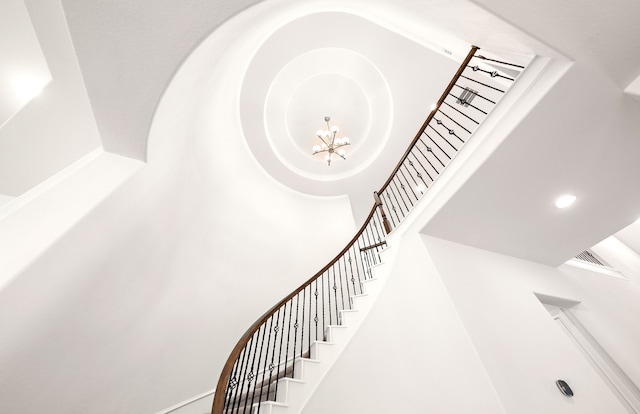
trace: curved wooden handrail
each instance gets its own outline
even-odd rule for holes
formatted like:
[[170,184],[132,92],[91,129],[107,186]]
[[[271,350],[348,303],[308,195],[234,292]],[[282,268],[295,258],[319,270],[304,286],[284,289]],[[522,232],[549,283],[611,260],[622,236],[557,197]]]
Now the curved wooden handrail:
[[[471,79],[472,74],[463,75],[466,69],[474,73],[479,72],[495,77],[497,72],[491,72],[477,66],[470,67],[470,63],[479,49],[477,46],[473,46],[435,106],[430,113],[389,177],[378,192],[374,192],[375,202],[364,223],[348,244],[322,269],[263,314],[242,336],[232,350],[221,372],[217,385],[212,408],[212,414],[222,414],[225,409],[225,399],[237,388],[233,397],[234,401],[240,401],[237,408],[233,405],[231,412],[240,411],[240,406],[244,401],[243,413],[249,400],[249,396],[236,395],[245,384],[229,386],[232,376],[235,383],[238,376],[248,372],[251,377],[247,383],[247,393],[251,387],[251,381],[255,379],[253,361],[249,369],[248,355],[244,366],[240,359],[244,359],[248,347],[248,353],[255,361],[255,355],[263,355],[262,345],[259,352],[256,344],[253,350],[251,342],[262,334],[262,343],[268,330],[271,339],[272,325],[274,323],[276,339],[280,322],[282,322],[281,343],[284,337],[287,304],[289,304],[289,335],[291,331],[293,301],[296,297],[295,336],[298,328],[298,309],[301,291],[303,295],[302,323],[306,314],[310,328],[312,313],[311,309],[312,283],[315,289],[315,336],[317,341],[318,317],[318,280],[322,278],[320,290],[330,283],[329,270],[333,268],[333,290],[336,291],[336,270],[334,266],[342,266],[346,268],[347,254],[349,266],[352,266],[352,254],[354,250],[366,253],[374,249],[376,253],[385,242],[381,237],[379,227],[383,227],[386,233],[390,233],[390,225],[384,210],[386,208],[389,215],[395,214],[398,224],[406,215],[420,198],[424,191],[411,188],[412,184],[426,183],[423,175],[428,175],[431,183],[436,179],[462,145],[466,142],[461,135],[468,139],[473,132],[473,127],[465,127],[466,117],[475,123],[476,128],[500,98],[490,94],[506,92],[491,85],[492,81]],[[302,326],[302,336],[300,342],[300,353],[297,352],[294,338],[292,358],[307,355],[303,352],[304,326]],[[463,86],[457,83],[462,77],[472,82],[475,88],[487,87],[484,93],[471,88],[467,85]],[[275,361],[273,355],[269,367],[269,384],[271,384]],[[308,313],[305,308],[304,297],[308,287],[309,304]],[[329,311],[329,321],[331,324],[331,287],[328,291]],[[286,373],[289,354],[288,344],[285,354],[284,369]],[[457,137],[458,147],[454,146],[447,137]],[[458,95],[452,92],[454,87],[463,88],[462,93]],[[439,138],[435,135],[430,136],[426,132],[428,125]],[[257,380],[253,385],[254,389],[251,402],[253,405],[257,384]],[[264,387],[266,369],[263,368],[263,379],[259,386]],[[312,334],[309,327],[306,338],[310,343]],[[438,150],[429,147],[422,139],[432,143]],[[355,287],[354,272],[351,268],[351,280]],[[485,103],[470,102],[476,97]],[[322,312],[322,328],[327,326]],[[469,115],[473,109],[482,115]],[[338,308],[336,296],[335,308],[337,321]],[[360,243],[368,242],[369,246],[362,248]],[[448,148],[453,155],[448,154],[442,147]],[[444,110],[440,109],[444,102],[448,107]],[[455,119],[456,113],[462,114],[460,119]],[[366,272],[362,260],[360,256],[362,270]],[[278,359],[277,363],[278,371],[282,365]],[[474,95],[467,100],[465,93]],[[258,404],[262,401],[262,388]],[[276,345],[274,344],[271,352],[275,352]],[[281,319],[280,312],[284,309],[284,314]],[[281,356],[282,349],[278,349],[278,355]],[[434,118],[438,112],[442,117]],[[356,242],[360,248],[355,250]],[[325,305],[323,296],[321,306]],[[269,352],[269,343],[265,352]],[[426,167],[427,164],[431,166],[432,170]],[[276,374],[275,382],[280,377]],[[342,274],[339,281],[342,285]],[[429,160],[428,155],[435,158]],[[482,56],[477,59],[487,59]],[[349,289],[347,279],[347,294]],[[269,328],[265,327],[269,321]],[[327,283],[324,282],[327,274]],[[235,366],[239,371],[234,371]],[[459,128],[458,132],[453,128]],[[463,113],[468,110],[469,114]],[[344,289],[340,288],[343,294]],[[434,165],[438,165],[437,170]]]
[[[241,351],[246,345],[248,341],[271,316],[286,303],[308,286],[338,261],[357,241],[369,224],[376,211],[378,205],[374,204],[364,223],[356,234],[341,252],[317,273],[280,301],[261,316],[243,335],[236,344],[224,365],[215,390],[224,390],[228,384],[233,367]],[[216,392],[212,408],[212,413],[222,413],[224,408],[224,395],[220,396],[221,393]]]
[[427,118],[421,127],[394,169],[387,180],[377,192],[378,194],[382,194],[399,170],[401,166],[408,156],[415,145],[422,135],[429,124],[452,89],[458,79],[475,54],[480,48],[476,45],[472,46],[470,51],[454,76],[436,104],[435,108],[430,112]]

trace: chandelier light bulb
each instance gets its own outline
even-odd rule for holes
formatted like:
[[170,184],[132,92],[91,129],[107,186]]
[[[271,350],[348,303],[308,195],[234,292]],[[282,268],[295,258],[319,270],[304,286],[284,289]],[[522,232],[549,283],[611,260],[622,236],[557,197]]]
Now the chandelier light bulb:
[[313,155],[321,153],[326,153],[324,159],[330,167],[332,161],[337,158],[346,159],[346,151],[342,147],[350,144],[349,138],[345,137],[337,137],[337,133],[340,131],[339,127],[335,125],[331,126],[329,123],[330,117],[326,116],[324,119],[327,126],[327,130],[320,129],[316,131],[316,137],[322,142],[312,146]]

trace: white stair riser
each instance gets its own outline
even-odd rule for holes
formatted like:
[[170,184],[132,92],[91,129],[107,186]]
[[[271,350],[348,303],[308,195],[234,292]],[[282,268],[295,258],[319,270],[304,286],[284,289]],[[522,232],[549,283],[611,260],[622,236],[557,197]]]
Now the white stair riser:
[[278,381],[278,387],[276,399],[276,402],[282,403],[286,403],[290,399],[292,395],[302,394],[306,385],[304,381],[288,379],[289,378],[285,378]]
[[[339,357],[349,341],[359,327],[376,300],[389,273],[389,269],[379,264],[372,267],[372,273],[376,278],[363,281],[363,294],[352,296],[353,309],[338,311],[338,321],[340,326],[328,326],[324,332],[327,342],[313,342],[310,351],[310,359],[296,357],[293,375],[295,379],[283,378],[278,381],[278,391],[275,403],[270,402],[263,405],[260,409],[260,413],[267,414],[297,414],[302,410],[317,386]],[[393,261],[396,252],[387,253],[391,249],[386,249],[380,253],[386,260]]]
[[344,342],[347,338],[349,333],[348,331],[348,327],[344,326],[337,326],[328,326],[326,332],[327,341],[340,344]]

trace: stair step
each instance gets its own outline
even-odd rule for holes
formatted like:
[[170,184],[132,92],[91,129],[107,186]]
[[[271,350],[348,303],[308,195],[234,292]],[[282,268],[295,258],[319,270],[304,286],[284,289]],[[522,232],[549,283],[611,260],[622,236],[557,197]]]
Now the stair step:
[[340,343],[344,343],[344,340],[346,340],[348,332],[347,331],[348,327],[343,325],[328,325],[325,331],[325,338],[327,342]]
[[288,405],[286,404],[276,402],[272,401],[269,401],[262,404],[258,411],[258,407],[254,407],[254,410],[252,414],[288,414]]
[[275,402],[286,404],[288,400],[290,395],[301,392],[301,391],[305,385],[305,381],[293,378],[282,378],[278,381],[277,396]]
[[[374,304],[388,275],[389,269],[381,266],[382,262],[371,266],[371,273],[374,277],[361,281],[362,293],[350,295],[349,299],[352,309],[337,310],[338,316],[331,319],[334,324],[326,326],[322,336],[312,343],[310,349],[303,355],[297,357],[286,365],[282,364],[272,371],[277,374],[278,380],[271,380],[267,378],[256,384],[259,388],[257,392],[262,392],[262,402],[259,408],[256,403],[245,413],[258,414],[294,414],[302,409],[308,400],[309,396],[327,373]],[[381,251],[392,262],[396,252],[387,253],[388,247]],[[239,410],[235,410],[230,414],[243,414],[243,407]],[[268,371],[265,376],[270,376]]]
[[336,348],[334,342],[318,341],[314,341],[311,346],[310,358],[314,360],[321,360],[321,355],[324,353],[331,352],[331,350]]
[[320,361],[307,358],[303,358],[297,357],[296,360],[294,370],[294,378],[300,380],[307,382],[316,377],[319,371]]
[[361,294],[351,296],[352,307],[357,310],[361,308],[363,304],[368,302],[370,301],[370,297],[369,293],[366,292]]
[[339,310],[339,319],[340,325],[347,326],[359,323],[362,317],[361,313],[359,314],[358,310],[354,309]]

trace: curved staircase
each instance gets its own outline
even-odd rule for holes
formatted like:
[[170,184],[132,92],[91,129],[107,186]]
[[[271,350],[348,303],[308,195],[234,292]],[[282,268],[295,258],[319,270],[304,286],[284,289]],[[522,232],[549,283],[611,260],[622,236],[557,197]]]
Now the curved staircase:
[[482,56],[477,54],[479,48],[474,45],[385,184],[374,195],[375,203],[365,223],[346,247],[318,273],[270,309],[250,327],[234,347],[219,377],[211,414],[270,413],[300,413],[313,393],[358,329],[375,302],[390,272],[395,255],[392,247],[393,237],[387,235],[401,223],[493,109],[523,70],[524,66],[506,62],[497,56]]

